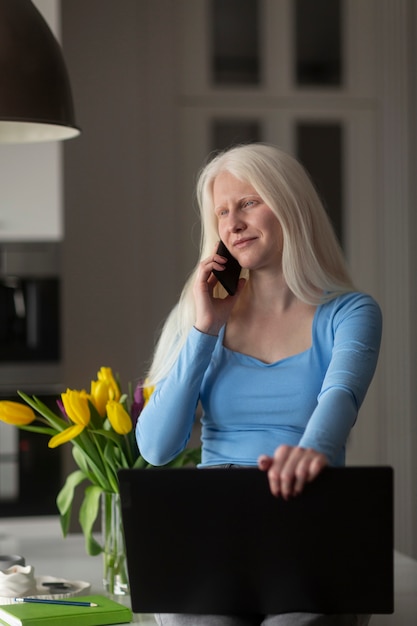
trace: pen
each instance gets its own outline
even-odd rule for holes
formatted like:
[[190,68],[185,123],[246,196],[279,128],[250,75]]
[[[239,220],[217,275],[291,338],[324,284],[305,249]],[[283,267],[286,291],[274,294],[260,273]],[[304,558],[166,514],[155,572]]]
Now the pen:
[[94,607],[99,606],[95,603],[79,601],[59,600],[54,600],[35,598],[15,598],[15,603],[29,603],[52,604],[57,604],[75,606]]

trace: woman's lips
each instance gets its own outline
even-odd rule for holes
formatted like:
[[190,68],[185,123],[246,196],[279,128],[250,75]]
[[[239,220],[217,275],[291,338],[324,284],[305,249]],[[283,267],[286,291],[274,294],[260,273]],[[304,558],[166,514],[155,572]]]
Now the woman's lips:
[[237,240],[233,243],[233,247],[236,248],[240,249],[246,247],[246,246],[251,244],[256,238],[254,237],[252,238],[246,238]]

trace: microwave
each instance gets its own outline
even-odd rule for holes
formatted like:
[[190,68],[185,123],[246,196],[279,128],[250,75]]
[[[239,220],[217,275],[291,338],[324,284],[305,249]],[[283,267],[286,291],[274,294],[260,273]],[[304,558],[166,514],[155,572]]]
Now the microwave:
[[[63,388],[61,382],[61,339],[60,246],[59,242],[0,242],[0,400],[20,401],[18,390],[38,397],[56,411],[56,400]],[[20,429],[0,422],[0,516],[57,514],[55,499],[62,482],[62,449],[51,450],[47,448],[48,437]]]
[[31,244],[0,244],[0,366],[7,363],[56,362],[60,360],[60,284],[59,261],[59,245],[54,243],[36,243]]

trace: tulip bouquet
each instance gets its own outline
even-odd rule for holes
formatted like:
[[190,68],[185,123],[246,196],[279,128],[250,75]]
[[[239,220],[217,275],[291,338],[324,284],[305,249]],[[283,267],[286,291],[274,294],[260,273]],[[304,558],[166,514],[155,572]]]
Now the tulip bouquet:
[[[119,382],[113,375],[111,368],[102,367],[97,375],[97,380],[91,382],[90,392],[67,389],[57,401],[58,415],[36,397],[17,392],[26,404],[10,401],[0,401],[0,420],[14,425],[21,429],[37,432],[49,436],[48,447],[53,448],[69,442],[72,444],[72,454],[78,468],[68,476],[57,497],[57,502],[63,535],[68,533],[75,490],[84,481],[88,482],[80,509],[79,520],[85,537],[87,554],[94,555],[104,552],[104,547],[93,537],[93,527],[100,510],[100,501],[102,494],[119,494],[117,471],[123,468],[145,468],[149,466],[138,450],[135,435],[135,423],[154,389],[140,383],[132,394],[122,394]],[[168,465],[177,467],[198,463],[200,449],[187,449]]]

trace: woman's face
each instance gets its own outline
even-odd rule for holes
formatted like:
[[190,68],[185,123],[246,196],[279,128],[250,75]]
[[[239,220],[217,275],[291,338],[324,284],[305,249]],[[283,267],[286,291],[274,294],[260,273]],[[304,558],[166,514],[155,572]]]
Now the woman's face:
[[282,228],[276,216],[250,184],[238,179],[228,172],[222,172],[214,179],[213,192],[214,208],[217,219],[219,236],[231,253],[239,262],[242,267],[251,270],[261,269],[269,267],[276,269],[281,267],[283,241]]

